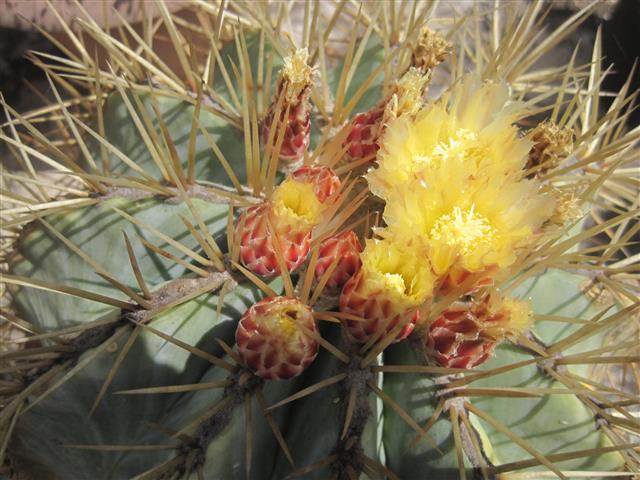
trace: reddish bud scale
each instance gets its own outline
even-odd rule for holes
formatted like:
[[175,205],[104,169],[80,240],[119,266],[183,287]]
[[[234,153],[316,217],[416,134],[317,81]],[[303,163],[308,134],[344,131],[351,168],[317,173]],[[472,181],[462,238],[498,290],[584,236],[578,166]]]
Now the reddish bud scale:
[[306,332],[310,331],[319,334],[311,308],[296,299],[281,297],[270,297],[251,306],[239,321],[236,332],[236,343],[239,355],[248,367],[259,377],[270,380],[287,379],[301,374],[311,363],[317,355],[319,348],[318,342]]
[[364,294],[363,282],[365,282],[364,269],[360,270],[346,282],[340,297],[340,311],[361,317],[357,320],[346,319],[344,323],[352,337],[357,341],[364,343],[374,336],[378,336],[380,340],[399,325],[403,325],[397,334],[394,341],[397,342],[404,339],[412,332],[419,317],[419,311],[415,309],[399,313],[393,314],[396,308],[388,298],[381,292],[368,292]]
[[446,367],[469,369],[479,365],[488,360],[493,351],[498,339],[489,334],[486,327],[500,323],[504,315],[500,313],[489,314],[486,301],[478,305],[457,304],[447,309],[430,325],[426,339],[427,355],[439,365]]
[[[270,212],[270,207],[267,203],[247,208],[237,221],[238,228],[243,227],[241,232],[236,232],[240,237],[240,260],[248,269],[257,274],[267,277],[277,276],[281,273],[274,244],[275,236],[268,228],[267,219]],[[295,231],[289,228],[283,232],[278,232],[277,238],[288,271],[292,272],[303,263],[310,249],[311,231]]]
[[486,272],[474,274],[464,269],[456,269],[454,268],[445,276],[437,291],[438,295],[445,296],[457,288],[470,279],[472,275],[475,275],[478,279],[473,281],[469,288],[464,294],[470,294],[480,289],[480,288],[490,286],[494,284],[494,280],[489,275],[495,268],[490,268],[485,271]]
[[323,203],[335,193],[339,191],[341,183],[339,177],[329,167],[323,166],[307,166],[305,165],[295,170],[291,175],[295,180],[305,183],[312,183],[313,185],[315,194],[319,201]]
[[378,105],[366,112],[357,114],[351,122],[349,128],[349,133],[343,147],[347,147],[347,155],[353,160],[358,160],[367,157],[371,157],[372,163],[379,148],[378,141],[382,132],[382,120],[384,113],[384,109],[385,103]]
[[[304,157],[304,152],[308,149],[310,142],[310,106],[307,92],[303,91],[298,98],[298,102],[294,105],[289,106],[288,122],[285,118],[286,108],[284,104],[280,113],[278,125],[286,125],[283,141],[279,154],[279,158],[288,163],[292,163]],[[271,129],[274,123],[276,103],[272,103],[263,122],[262,129],[263,145],[268,143]],[[273,148],[277,143],[279,130],[273,133]]]
[[361,265],[360,252],[362,252],[362,247],[355,232],[350,230],[329,238],[320,244],[318,258],[314,272],[316,281],[318,281],[334,262],[337,262],[335,267],[324,287],[330,292],[337,293],[358,270]]
[[[287,270],[291,273],[303,263],[310,249],[310,244],[313,227],[321,217],[315,218],[323,209],[315,210],[310,221],[300,222],[290,216],[291,210],[273,207],[274,203],[264,203],[249,208],[241,214],[237,222],[236,234],[239,238],[240,248],[240,260],[251,271],[259,275],[270,277],[279,275],[281,271],[278,261],[275,242],[277,236]],[[324,201],[340,189],[340,179],[330,168],[322,166],[303,166],[292,173],[290,177],[277,188],[274,197],[281,193],[286,197],[286,192],[295,192],[298,185],[309,184],[317,199],[315,207],[320,207]],[[297,197],[291,208],[300,209],[301,198]],[[305,197],[301,200],[309,207],[310,202]],[[268,229],[268,218],[275,232]]]

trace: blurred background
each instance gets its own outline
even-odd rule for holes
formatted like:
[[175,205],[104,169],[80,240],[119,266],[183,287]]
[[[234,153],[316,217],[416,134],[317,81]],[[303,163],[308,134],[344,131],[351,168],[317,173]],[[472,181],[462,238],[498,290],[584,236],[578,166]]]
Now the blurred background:
[[[60,20],[44,0],[0,0],[0,91],[14,108],[21,112],[27,111],[49,102],[50,95],[44,74],[25,57],[30,50],[60,55],[65,41]],[[627,78],[640,54],[640,42],[637,37],[640,24],[640,0],[601,0],[591,18],[580,27],[569,40],[557,48],[555,54],[545,57],[545,62],[556,64],[566,62],[577,43],[584,44],[579,61],[586,63],[590,58],[590,48],[598,27],[602,28],[605,65],[614,64],[614,73],[606,79],[605,90],[616,92]],[[124,18],[135,25],[145,7],[149,8],[151,4],[145,0],[79,0],[82,5],[98,23],[117,30],[118,20],[115,10]],[[551,9],[546,19],[550,31],[579,9],[591,3],[584,0],[556,0],[548,3]],[[53,0],[64,21],[73,28],[73,21],[79,14],[77,6],[70,0]],[[187,4],[187,0],[167,0],[167,4],[172,11],[178,11]],[[629,118],[630,127],[640,124],[640,110],[636,110]],[[444,8],[457,4],[462,8],[470,2],[450,0],[442,3]],[[640,73],[636,71],[632,91],[640,87]]]
[[[51,0],[54,8],[50,8],[45,0],[0,0],[0,91],[10,106],[22,113],[49,105],[55,100],[43,71],[31,61],[32,52],[65,57],[65,49],[75,50],[64,30],[69,28],[77,32],[77,18],[85,18],[83,8],[100,27],[109,30],[112,36],[126,39],[129,35],[122,26],[122,18],[141,34],[143,29],[140,19],[158,13],[156,2],[148,0]],[[612,73],[605,79],[603,90],[616,93],[633,71],[632,91],[640,89],[640,73],[633,67],[640,54],[640,42],[637,37],[640,24],[640,0],[553,0],[544,2],[543,9],[549,9],[545,18],[546,28],[551,32],[582,8],[592,5],[594,13],[549,54],[543,56],[538,67],[551,67],[567,64],[576,46],[580,46],[575,63],[583,65],[591,61],[591,50],[598,28],[602,32],[604,62],[603,69],[612,64]],[[181,19],[183,28],[199,24],[193,8],[185,8],[195,3],[214,9],[219,2],[212,0],[163,0],[168,8]],[[491,9],[495,0],[482,0],[477,3],[467,0],[440,0],[433,23],[437,23],[437,17],[460,16],[477,5]],[[182,70],[166,31],[159,30],[154,36],[154,49],[168,66],[180,75]],[[0,142],[0,164],[10,170],[18,167],[5,142]],[[82,39],[87,52],[101,59],[101,52],[92,39],[85,35]],[[320,13],[328,18],[332,15],[336,2],[320,0]],[[628,118],[627,128],[631,129],[640,124],[640,109],[636,109]],[[302,16],[305,0],[289,0],[292,13],[295,19],[296,8]],[[364,9],[373,11],[381,2],[394,0],[364,0]],[[606,109],[616,94],[603,97],[601,106]],[[435,77],[430,93],[437,96],[439,82]],[[533,0],[499,0],[522,3],[525,8]],[[191,38],[197,51],[199,40]],[[348,33],[351,28],[350,24],[341,30]],[[357,6],[361,3],[357,0],[347,0]],[[287,27],[288,31],[295,31],[295,24]],[[343,43],[336,42],[338,50]],[[332,56],[328,48],[327,55]]]

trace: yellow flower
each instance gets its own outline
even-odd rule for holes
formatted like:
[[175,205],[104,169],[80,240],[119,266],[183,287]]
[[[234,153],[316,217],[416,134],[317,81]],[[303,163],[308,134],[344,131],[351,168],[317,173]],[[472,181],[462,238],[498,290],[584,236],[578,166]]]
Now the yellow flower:
[[405,116],[390,122],[378,153],[378,168],[367,174],[371,190],[386,201],[384,216],[388,232],[382,231],[380,235],[401,238],[422,248],[428,254],[434,273],[440,277],[454,271],[481,272],[509,267],[538,238],[543,224],[553,215],[555,200],[550,193],[542,193],[536,180],[522,179],[531,146],[530,140],[520,135],[514,123],[524,113],[521,105],[509,102],[509,89],[505,83],[481,83],[476,76],[469,76],[439,100],[420,111],[415,117]]
[[367,240],[364,251],[361,255],[365,289],[372,294],[383,294],[397,310],[403,310],[420,305],[431,296],[434,285],[434,280],[427,257],[424,252],[413,246],[405,244],[397,239],[385,239],[381,240]]
[[309,229],[316,225],[319,221],[324,209],[323,204],[317,199],[312,183],[301,182],[288,178],[279,185],[274,191],[272,212],[278,226],[281,227],[288,225],[292,227],[297,227],[302,230]]
[[533,311],[531,305],[528,301],[506,297],[492,296],[489,300],[489,311],[482,326],[483,329],[486,334],[500,341],[506,337],[514,339],[522,333],[530,328],[533,322]]
[[445,275],[454,265],[470,272],[478,272],[490,267],[505,268],[514,263],[522,249],[532,244],[537,236],[543,223],[553,214],[555,202],[551,196],[540,194],[536,183],[531,181],[507,182],[495,177],[470,178],[459,169],[440,168],[433,171],[431,177],[433,181],[428,184],[421,179],[416,179],[388,192],[384,216],[389,231],[395,237],[410,239],[424,246],[429,255],[433,270],[438,275]]
[[505,83],[481,83],[476,76],[470,76],[436,102],[425,107],[415,117],[403,116],[390,122],[381,143],[381,148],[378,154],[378,168],[369,173],[367,177],[373,193],[386,200],[388,190],[419,177],[427,183],[432,183],[431,172],[444,167],[461,168],[470,176],[520,177],[532,145],[530,140],[519,136],[517,127],[512,124],[525,112],[520,104],[509,102],[509,89]]

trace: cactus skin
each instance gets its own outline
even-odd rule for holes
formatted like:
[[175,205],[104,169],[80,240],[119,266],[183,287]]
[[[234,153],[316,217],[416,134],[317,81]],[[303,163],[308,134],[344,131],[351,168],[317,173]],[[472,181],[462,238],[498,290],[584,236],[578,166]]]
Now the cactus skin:
[[308,367],[318,354],[319,344],[304,331],[307,330],[318,335],[317,327],[310,307],[296,300],[283,297],[269,297],[251,306],[240,319],[236,332],[236,342],[240,356],[251,370],[259,377],[270,380],[288,379],[299,375]]
[[[64,445],[93,444],[159,444],[166,440],[166,436],[144,427],[142,422],[154,422],[163,417],[178,422],[178,415],[173,410],[173,402],[182,398],[180,394],[143,396],[110,394],[98,407],[92,416],[88,415],[100,387],[112,367],[115,355],[123,348],[125,342],[122,336],[117,341],[115,354],[104,351],[62,387],[37,405],[18,422],[12,456],[17,468],[33,474],[33,478],[50,478],[54,473],[59,478],[71,479],[98,478],[130,478],[166,459],[167,452],[99,452],[69,448]],[[83,249],[99,252],[114,258],[122,252],[122,229],[133,239],[136,232],[132,225],[113,211],[115,207],[157,227],[175,238],[186,237],[187,231],[177,215],[188,215],[189,211],[185,203],[175,205],[153,199],[131,200],[116,198],[69,213],[48,216],[49,223]],[[215,293],[206,293],[157,317],[151,327],[217,356],[224,354],[215,338],[232,344],[238,315],[264,296],[258,288],[243,284],[227,295],[219,317],[216,310],[221,298]],[[117,391],[164,385],[199,382],[211,367],[207,362],[147,331],[142,331],[115,377],[111,389]],[[34,229],[24,236],[20,246],[21,258],[12,265],[12,272],[42,279],[64,277],[67,284],[112,296],[115,290],[106,282],[97,283],[95,273],[78,256],[70,255],[68,248],[46,230]],[[80,326],[91,321],[117,318],[119,310],[96,303],[44,291],[19,290],[13,298],[22,315],[40,319],[40,328],[55,330]],[[147,251],[139,241],[133,247],[149,285],[163,286],[167,275],[180,276],[181,267],[174,262]],[[212,233],[222,233],[225,228],[226,206],[193,199],[193,204],[201,214]],[[126,258],[111,267],[123,281],[136,282]],[[195,242],[184,239],[185,244],[195,247]],[[89,350],[82,359],[94,352]]]

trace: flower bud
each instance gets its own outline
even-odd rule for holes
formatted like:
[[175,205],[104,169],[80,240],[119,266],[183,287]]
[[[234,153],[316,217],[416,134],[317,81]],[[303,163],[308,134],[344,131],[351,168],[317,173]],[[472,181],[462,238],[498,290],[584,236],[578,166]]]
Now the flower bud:
[[425,340],[428,358],[441,366],[455,368],[474,368],[489,359],[496,345],[506,338],[515,338],[530,326],[532,318],[531,309],[528,302],[509,298],[499,299],[488,297],[480,302],[459,302],[444,310],[436,320],[430,325]]
[[410,247],[396,241],[386,240],[369,240],[361,256],[362,267],[344,286],[340,299],[340,311],[361,317],[359,320],[345,320],[346,325],[353,338],[360,342],[367,342],[373,335],[382,338],[401,325],[396,337],[396,341],[406,338],[412,331],[418,318],[418,308],[432,294],[434,280],[427,260],[420,258],[419,253]]
[[318,343],[309,332],[319,333],[310,307],[296,299],[281,297],[270,297],[251,306],[239,321],[236,332],[236,342],[239,355],[248,367],[259,377],[270,380],[287,379],[301,374],[311,363],[317,355],[319,347]]
[[319,281],[325,272],[335,263],[335,267],[325,285],[325,289],[331,293],[336,293],[340,291],[346,283],[359,269],[361,265],[360,254],[362,247],[355,232],[350,230],[329,238],[320,244],[318,258],[314,272],[316,281]]

